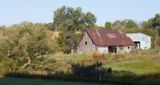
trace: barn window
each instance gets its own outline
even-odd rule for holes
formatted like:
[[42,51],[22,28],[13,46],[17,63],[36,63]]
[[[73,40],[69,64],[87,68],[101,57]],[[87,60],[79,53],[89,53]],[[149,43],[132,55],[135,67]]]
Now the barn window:
[[87,45],[87,41],[85,41],[85,45]]
[[127,48],[130,49],[130,47]]

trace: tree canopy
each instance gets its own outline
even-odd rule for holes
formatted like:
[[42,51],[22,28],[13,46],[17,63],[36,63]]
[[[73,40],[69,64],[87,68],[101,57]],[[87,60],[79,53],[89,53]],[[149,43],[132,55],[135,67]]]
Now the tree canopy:
[[58,38],[58,42],[62,50],[66,53],[70,53],[74,46],[78,43],[80,35],[75,32],[83,32],[87,30],[88,28],[96,26],[95,25],[96,21],[96,17],[91,12],[87,12],[85,13],[81,11],[83,10],[79,7],[75,8],[63,6],[59,8],[54,12],[53,25],[54,30],[59,31],[61,32],[59,37]]
[[[5,61],[5,60],[9,60],[8,59],[12,61],[17,62],[16,64],[20,66],[20,67],[24,67],[32,63],[32,59],[33,61],[37,56],[44,55],[50,53],[54,53],[55,49],[52,49],[56,47],[52,46],[55,44],[48,44],[54,42],[54,40],[49,40],[51,39],[49,35],[50,35],[50,31],[44,26],[46,25],[40,24],[34,24],[30,22],[24,22],[20,24],[16,24],[12,26],[2,30],[1,32],[0,30],[0,58]],[[14,62],[9,63],[10,64]]]
[[112,28],[112,23],[110,22],[106,22],[105,24],[105,28],[110,29]]
[[95,24],[96,22],[96,17],[90,12],[84,13],[80,7],[75,8],[75,9],[71,7],[62,6],[62,7],[57,9],[54,13],[53,23],[54,29],[60,31],[60,30],[75,31],[84,31],[88,28]]
[[125,19],[121,21],[119,20],[115,20],[117,21],[113,22],[113,28],[115,29],[126,28],[130,29],[131,28],[138,28],[138,24],[133,20],[131,19]]

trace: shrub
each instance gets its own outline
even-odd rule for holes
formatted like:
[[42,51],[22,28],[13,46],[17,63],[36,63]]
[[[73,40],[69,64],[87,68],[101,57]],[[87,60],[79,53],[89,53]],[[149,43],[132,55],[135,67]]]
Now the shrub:
[[64,47],[63,51],[66,55],[67,54],[71,53],[71,49],[70,48],[66,46],[67,47]]
[[125,60],[126,58],[125,54],[114,54],[113,58],[114,57],[113,59],[117,61]]
[[99,62],[106,63],[106,59],[104,54],[100,53],[95,51],[95,52],[92,53],[92,58],[93,56],[94,61]]

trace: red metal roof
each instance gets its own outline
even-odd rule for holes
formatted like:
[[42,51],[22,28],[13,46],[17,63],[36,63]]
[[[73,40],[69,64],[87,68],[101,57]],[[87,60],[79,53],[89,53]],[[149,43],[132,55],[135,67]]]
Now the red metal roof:
[[109,46],[118,45],[134,45],[134,42],[128,37],[127,37],[125,33],[120,30],[112,30],[100,29],[96,30],[98,29],[88,29],[87,32],[89,36],[95,45],[102,46],[107,46],[111,45]]

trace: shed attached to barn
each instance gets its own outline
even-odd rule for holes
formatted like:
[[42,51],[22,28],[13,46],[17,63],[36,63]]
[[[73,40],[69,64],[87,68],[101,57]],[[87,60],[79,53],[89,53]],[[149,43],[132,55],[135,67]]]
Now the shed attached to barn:
[[132,41],[136,44],[136,48],[139,49],[147,49],[151,48],[151,36],[141,33],[128,33],[127,36],[132,39]]
[[135,45],[133,41],[128,37],[127,37],[125,33],[120,30],[114,30],[98,29],[99,30],[95,29],[88,29],[82,38],[79,44],[78,43],[77,53],[89,53],[95,51],[97,51],[101,53],[128,53],[133,50],[135,49]]

